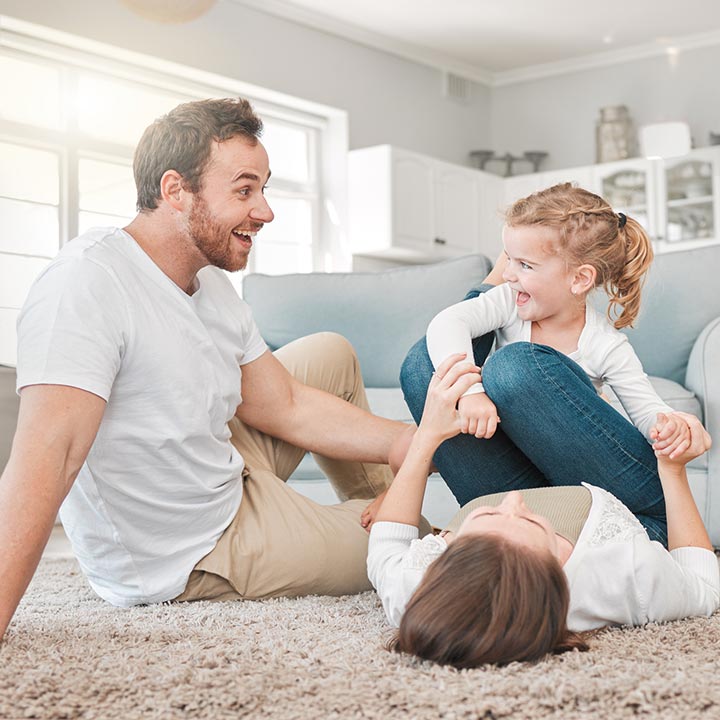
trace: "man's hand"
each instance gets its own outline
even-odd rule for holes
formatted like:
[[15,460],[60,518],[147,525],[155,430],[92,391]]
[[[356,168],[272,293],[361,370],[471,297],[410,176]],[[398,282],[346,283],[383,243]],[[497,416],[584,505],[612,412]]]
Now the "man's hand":
[[675,412],[670,414],[658,413],[657,423],[650,433],[651,437],[654,441],[652,446],[657,458],[666,457],[673,460],[681,457],[691,446],[691,432],[687,417],[695,417],[682,413]]
[[475,437],[488,439],[493,436],[501,419],[497,416],[497,409],[486,393],[478,393],[461,397],[458,403],[458,409],[461,420],[461,431],[466,434],[474,435]]

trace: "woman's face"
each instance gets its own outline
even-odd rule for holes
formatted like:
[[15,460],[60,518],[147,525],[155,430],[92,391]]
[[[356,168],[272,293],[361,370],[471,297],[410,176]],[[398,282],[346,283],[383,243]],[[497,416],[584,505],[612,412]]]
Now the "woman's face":
[[495,507],[481,506],[472,511],[465,519],[456,533],[456,537],[490,533],[502,536],[517,544],[543,551],[548,551],[560,560],[560,554],[557,535],[547,519],[530,511],[525,504],[520,492],[514,491],[508,493],[500,505]]

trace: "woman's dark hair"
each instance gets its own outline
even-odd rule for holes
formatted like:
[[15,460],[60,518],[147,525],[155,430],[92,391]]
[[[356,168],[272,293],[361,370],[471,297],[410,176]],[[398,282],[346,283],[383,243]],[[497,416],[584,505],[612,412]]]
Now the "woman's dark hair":
[[135,150],[133,168],[137,192],[137,210],[141,212],[156,209],[160,198],[160,181],[166,171],[175,169],[183,178],[184,184],[190,192],[198,192],[202,185],[202,175],[209,159],[213,142],[221,142],[240,135],[254,146],[261,134],[263,125],[248,101],[241,98],[220,99],[210,99],[182,104],[153,122],[144,132]]
[[389,649],[458,668],[471,668],[486,664],[505,664],[517,661],[535,661],[550,653],[559,653],[573,649],[588,650],[583,637],[567,629],[569,590],[562,567],[553,555],[521,546],[501,536],[490,533],[457,538],[439,558],[432,563],[407,606],[397,634],[389,644]]

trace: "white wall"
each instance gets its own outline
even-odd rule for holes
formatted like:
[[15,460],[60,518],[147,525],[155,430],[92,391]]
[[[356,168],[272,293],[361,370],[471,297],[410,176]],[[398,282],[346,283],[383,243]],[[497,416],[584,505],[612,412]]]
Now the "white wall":
[[469,164],[468,151],[482,147],[519,154],[526,150],[546,150],[550,153],[543,170],[590,164],[595,161],[595,126],[601,106],[627,104],[637,125],[681,118],[690,122],[696,146],[707,146],[709,130],[720,132],[720,89],[711,74],[720,64],[720,46],[681,52],[674,67],[665,56],[490,89],[473,83],[470,103],[461,104],[441,96],[442,72],[238,4],[230,0],[220,0],[205,17],[182,25],[160,24],[141,19],[115,0],[0,0],[0,13],[177,62],[346,110],[350,120],[350,148],[388,143],[461,164]]
[[466,165],[470,149],[489,145],[490,89],[473,84],[471,101],[465,105],[442,97],[442,72],[340,38],[250,9],[228,0],[221,0],[203,18],[182,25],[160,24],[142,19],[115,0],[0,0],[0,13],[233,78],[345,110],[349,113],[350,148],[388,143]]
[[716,76],[716,68],[720,66],[720,46],[680,52],[674,65],[669,57],[663,56],[553,77],[493,89],[491,100],[491,126],[492,148],[498,152],[509,151],[517,155],[526,150],[546,150],[550,154],[541,169],[565,168],[595,163],[595,128],[601,106],[626,104],[637,126],[672,120],[683,120],[689,123],[696,147],[708,146],[708,131],[720,132],[720,89]]

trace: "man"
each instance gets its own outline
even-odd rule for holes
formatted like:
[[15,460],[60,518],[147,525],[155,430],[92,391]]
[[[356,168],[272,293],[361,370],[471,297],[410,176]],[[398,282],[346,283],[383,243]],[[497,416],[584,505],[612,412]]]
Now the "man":
[[[257,234],[274,216],[263,194],[270,173],[267,154],[258,139],[263,125],[245,100],[197,101],[180,106],[148,127],[136,149],[134,166],[139,214],[125,229],[94,229],[68,244],[34,284],[18,321],[19,418],[11,456],[0,482],[0,638],[31,578],[62,502],[61,517],[79,562],[95,592],[119,607],[178,599],[258,598],[284,595],[352,593],[369,587],[365,565],[367,536],[360,524],[361,510],[389,483],[388,450],[404,425],[369,414],[356,357],[344,339],[328,333],[296,341],[273,356],[264,344],[250,313],[221,271],[244,269]],[[305,454],[301,447],[318,454],[341,499],[356,498],[335,506],[320,506],[290,490],[284,482]]]

